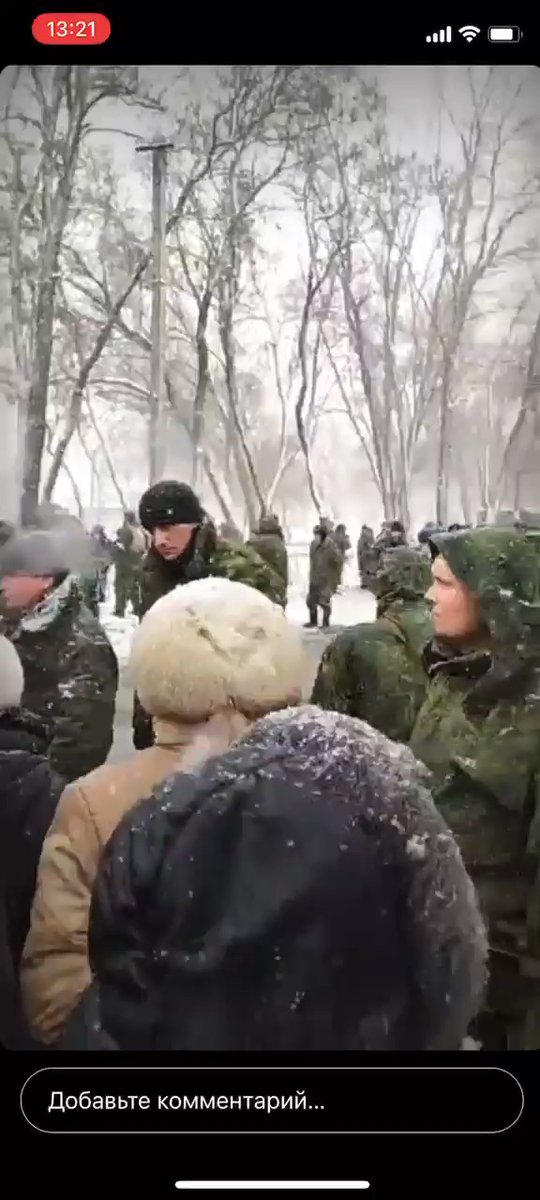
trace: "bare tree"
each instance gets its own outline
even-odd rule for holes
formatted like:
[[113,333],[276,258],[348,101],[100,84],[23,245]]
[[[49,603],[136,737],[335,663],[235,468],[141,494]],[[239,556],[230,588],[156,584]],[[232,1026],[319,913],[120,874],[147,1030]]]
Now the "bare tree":
[[[46,410],[52,351],[55,308],[62,245],[69,219],[70,208],[83,141],[91,130],[94,111],[101,101],[113,99],[154,106],[155,102],[143,97],[139,90],[137,73],[116,68],[64,67],[49,68],[29,67],[26,77],[31,103],[26,113],[15,108],[16,86],[12,90],[5,115],[5,137],[12,152],[15,191],[19,193],[22,180],[21,153],[11,138],[11,129],[22,126],[25,131],[38,131],[37,160],[30,165],[23,201],[19,202],[14,218],[12,263],[15,352],[20,361],[23,354],[20,337],[22,318],[22,256],[25,245],[34,243],[38,265],[37,279],[32,288],[32,327],[28,341],[28,362],[29,386],[25,409],[26,428],[24,454],[22,512],[23,521],[31,521],[38,500],[42,457],[46,431]],[[13,83],[19,84],[20,70]]]

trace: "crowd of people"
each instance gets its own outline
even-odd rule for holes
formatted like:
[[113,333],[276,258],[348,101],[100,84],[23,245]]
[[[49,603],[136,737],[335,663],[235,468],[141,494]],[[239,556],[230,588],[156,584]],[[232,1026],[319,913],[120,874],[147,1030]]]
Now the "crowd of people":
[[[357,547],[360,582],[376,594],[376,620],[351,626],[327,641],[315,680],[302,631],[287,621],[288,552],[278,517],[266,513],[246,541],[230,522],[218,531],[190,486],[165,480],[148,488],[113,540],[98,526],[89,538],[75,520],[40,512],[32,530],[0,526],[1,633],[0,638],[0,1042],[9,1049],[92,1050],[432,1050],[540,1048],[540,533],[523,521],[444,529],[430,523],[412,546],[400,521],[385,522],[377,538],[363,525]],[[114,564],[117,614],[130,602],[138,619],[127,672],[134,691],[133,753],[122,762],[110,762],[119,667],[99,614],[109,565]],[[320,517],[311,542],[307,628],[327,627],[351,542],[345,527]]]

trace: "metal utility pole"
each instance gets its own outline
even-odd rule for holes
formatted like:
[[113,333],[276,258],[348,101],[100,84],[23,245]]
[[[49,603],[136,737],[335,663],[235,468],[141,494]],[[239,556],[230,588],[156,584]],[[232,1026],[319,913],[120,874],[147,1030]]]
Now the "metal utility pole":
[[167,151],[172,148],[172,143],[162,140],[137,146],[137,152],[152,152],[152,222],[153,232],[152,265],[153,276],[152,280],[151,355],[151,399],[149,433],[149,483],[153,484],[162,478],[165,465],[165,417],[164,394],[164,344],[166,321],[165,294],[165,187]]

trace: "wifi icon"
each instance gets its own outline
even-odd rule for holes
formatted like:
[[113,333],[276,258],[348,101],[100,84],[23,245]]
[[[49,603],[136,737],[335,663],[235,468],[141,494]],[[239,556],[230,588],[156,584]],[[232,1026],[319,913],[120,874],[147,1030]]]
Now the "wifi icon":
[[479,28],[472,25],[467,25],[460,28],[458,32],[469,42],[472,42],[480,32],[481,32]]

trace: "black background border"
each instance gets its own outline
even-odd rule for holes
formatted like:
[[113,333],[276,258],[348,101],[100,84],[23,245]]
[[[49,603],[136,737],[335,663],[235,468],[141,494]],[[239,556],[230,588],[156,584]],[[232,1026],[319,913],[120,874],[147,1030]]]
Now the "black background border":
[[[38,5],[6,0],[1,16],[0,52],[5,63],[115,63],[150,64],[252,62],[354,62],[372,64],[430,64],[537,63],[540,59],[540,16],[535,5],[515,11],[509,1],[488,12],[488,22],[468,5],[461,14],[426,8],[425,14],[412,6],[399,6],[392,16],[390,4],[346,6],[296,9],[292,6],[212,5],[119,2],[88,5],[86,9],[104,13],[111,22],[111,38],[101,46],[66,47],[54,51],[35,42],[30,31],[34,18],[43,12],[84,12],[85,6]],[[487,39],[487,27],[496,23],[499,16],[523,30],[521,42],[509,46],[492,44]],[[426,34],[451,20],[454,32],[452,44],[426,44]],[[471,44],[458,35],[457,29],[471,22],[479,25],[481,32]]]
[[[3,1054],[2,1067],[6,1114],[3,1124],[4,1145],[11,1152],[4,1156],[4,1172],[11,1163],[16,1168],[17,1194],[51,1185],[56,1200],[108,1196],[158,1197],[175,1195],[174,1182],[178,1179],[367,1179],[371,1182],[370,1197],[400,1197],[407,1188],[415,1196],[438,1200],[443,1196],[477,1197],[521,1194],[520,1184],[530,1168],[533,1192],[540,1123],[540,1055],[536,1053],[493,1055],[472,1052],[467,1055],[354,1055],[288,1056],[144,1055]],[[469,1135],[348,1135],[269,1134],[117,1136],[105,1135],[53,1135],[32,1130],[20,1111],[20,1091],[26,1079],[40,1067],[139,1066],[295,1066],[468,1066],[498,1066],[514,1073],[523,1088],[526,1104],[519,1122],[503,1134]],[[284,1092],[295,1091],[295,1076],[291,1070]],[[223,1088],[224,1095],[233,1090],[234,1071]],[[415,1081],[411,1074],[410,1105],[415,1105]]]
[[[195,1135],[127,1137],[102,1135],[58,1137],[32,1130],[21,1113],[19,1098],[24,1081],[40,1067],[71,1066],[291,1065],[291,1060],[279,1056],[259,1057],[148,1055],[100,1055],[2,1054],[3,1108],[3,1183],[10,1172],[13,1195],[52,1187],[56,1200],[103,1196],[174,1197],[176,1178],[369,1179],[372,1197],[400,1197],[406,1189],[415,1196],[438,1200],[444,1196],[505,1196],[522,1192],[521,1183],[530,1168],[533,1193],[540,1127],[540,1053],[468,1056],[466,1066],[499,1066],[515,1073],[525,1092],[525,1110],[515,1126],[503,1134],[470,1136],[344,1135]],[[538,63],[540,59],[540,15],[492,11],[487,22],[469,8],[459,19],[453,11],[419,18],[417,13],[391,19],[386,5],[373,12],[365,8],[297,12],[272,5],[263,15],[257,8],[226,5],[215,12],[202,6],[117,3],[94,6],[112,20],[112,37],[104,46],[53,52],[32,40],[31,21],[48,6],[8,2],[1,16],[1,65],[66,62],[157,64],[227,62],[353,61],[375,64],[498,63]],[[489,44],[484,33],[469,46],[456,36],[451,46],[426,46],[424,34],[449,19],[456,30],[463,23],[494,24],[499,16],[524,29],[521,44],[502,49]],[[345,1066],[434,1066],[463,1065],[463,1055],[330,1056],[302,1056],[302,1065]],[[51,4],[48,11],[62,11]]]

